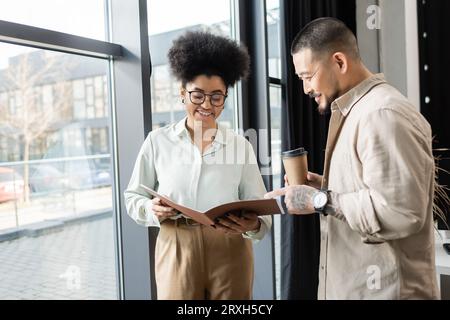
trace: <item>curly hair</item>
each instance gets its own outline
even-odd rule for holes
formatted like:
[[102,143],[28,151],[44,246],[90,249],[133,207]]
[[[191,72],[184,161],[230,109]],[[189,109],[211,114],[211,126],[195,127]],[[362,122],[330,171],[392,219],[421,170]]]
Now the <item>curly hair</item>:
[[211,76],[215,75],[221,77],[227,88],[235,84],[238,80],[246,78],[249,71],[250,59],[247,49],[243,46],[230,39],[207,32],[203,31],[190,31],[176,39],[168,53],[168,57],[172,73],[176,78],[182,82],[183,87],[199,75],[204,75]]

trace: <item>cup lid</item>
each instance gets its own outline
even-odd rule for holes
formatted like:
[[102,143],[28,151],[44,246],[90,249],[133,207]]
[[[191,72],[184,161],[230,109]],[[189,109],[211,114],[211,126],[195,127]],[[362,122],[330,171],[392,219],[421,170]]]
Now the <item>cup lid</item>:
[[284,158],[294,157],[306,155],[309,153],[303,148],[298,148],[298,149],[286,151],[281,153],[281,156]]

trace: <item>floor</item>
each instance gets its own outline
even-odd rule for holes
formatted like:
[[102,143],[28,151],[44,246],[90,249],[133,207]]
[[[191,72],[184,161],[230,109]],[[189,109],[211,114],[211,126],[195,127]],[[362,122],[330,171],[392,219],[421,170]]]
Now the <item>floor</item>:
[[112,217],[70,225],[51,233],[32,238],[24,237],[11,241],[0,242],[0,299],[27,299],[32,300],[47,299],[60,299],[64,300],[77,299],[117,299],[117,285],[115,265],[115,256]]

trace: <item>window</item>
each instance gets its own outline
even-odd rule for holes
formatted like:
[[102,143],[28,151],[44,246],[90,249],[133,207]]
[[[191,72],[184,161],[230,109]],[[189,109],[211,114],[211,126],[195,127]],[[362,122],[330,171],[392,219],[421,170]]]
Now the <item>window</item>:
[[[281,188],[284,184],[281,175],[281,121],[281,95],[282,89],[281,84],[280,33],[279,24],[280,4],[280,0],[266,0],[266,4],[268,43],[268,61],[270,82],[269,89],[270,117],[271,135],[272,185],[274,189]],[[280,216],[274,216],[273,219],[275,255],[275,276],[276,298],[280,299],[281,278],[280,263],[280,233],[281,229],[280,222]]]
[[[22,47],[0,43],[0,60],[5,62],[0,70],[0,174],[9,178],[0,182],[0,231],[3,235],[0,245],[0,266],[1,282],[0,299],[114,299],[118,297],[116,274],[115,246],[113,228],[111,150],[109,139],[110,119],[106,117],[107,101],[110,90],[106,85],[105,77],[108,71],[108,61],[74,55],[50,53],[44,50],[21,51]],[[16,56],[8,56],[7,52],[16,52]],[[96,117],[95,122],[86,119]],[[19,233],[10,230],[24,230]]]
[[[196,30],[207,29],[217,34],[231,37],[230,17],[231,11],[230,0],[217,0],[213,1],[203,0],[188,1],[176,0],[161,1],[157,0],[148,0],[149,42],[152,59],[153,71],[151,79],[152,111],[153,129],[173,123],[182,119],[186,114],[184,107],[180,101],[180,84],[174,79],[170,73],[166,55],[171,45],[173,40],[188,30]],[[229,88],[228,97],[223,111],[218,121],[229,128],[235,129],[238,121],[235,119],[236,107],[233,88]]]
[[44,109],[49,108],[51,108],[53,105],[53,87],[50,85],[44,85],[42,88],[42,106]]
[[7,149],[8,144],[8,140],[6,136],[2,135],[0,135],[0,162],[3,161],[7,161],[8,159],[8,147]]
[[93,77],[91,77],[72,81],[72,96],[74,107],[72,111],[74,119],[86,119],[103,118],[108,116],[107,105],[108,97],[106,87],[106,75]]
[[266,0],[267,19],[268,47],[268,53],[269,59],[268,63],[269,67],[269,76],[275,78],[281,78],[281,68],[279,32],[280,34],[280,21],[279,17],[280,13],[280,0]]
[[87,148],[91,154],[106,154],[109,152],[108,139],[108,130],[107,126],[102,128],[86,128],[86,135],[85,140],[87,143]]
[[[100,40],[105,40],[105,21],[104,17],[105,5],[105,0],[41,0],[37,1],[33,0],[0,0],[0,20],[8,21],[62,32]],[[12,48],[8,48],[9,52],[13,52],[17,49]],[[21,51],[30,50],[26,48],[22,48]]]
[[272,163],[272,171],[273,189],[280,188],[284,185],[282,182],[284,178],[281,175],[281,164],[282,166],[281,157],[281,86],[277,85],[271,84],[269,88],[270,98],[269,97],[270,105],[271,127],[271,141]]

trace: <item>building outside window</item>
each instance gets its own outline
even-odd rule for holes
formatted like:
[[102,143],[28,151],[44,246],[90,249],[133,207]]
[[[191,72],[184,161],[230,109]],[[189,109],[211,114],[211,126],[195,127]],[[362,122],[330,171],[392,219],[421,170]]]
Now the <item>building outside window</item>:
[[[206,30],[224,36],[231,37],[231,0],[217,0],[213,1],[203,0],[186,1],[178,0],[163,1],[155,0],[148,0],[149,42],[153,70],[151,79],[152,113],[152,120],[154,129],[179,121],[186,115],[184,107],[180,101],[180,84],[170,73],[167,57],[167,53],[174,40],[187,31],[200,30]],[[237,129],[236,111],[237,107],[234,96],[234,89],[230,88],[224,109],[219,119],[222,124],[231,129]],[[165,19],[168,15],[172,19]]]
[[[19,46],[0,42],[0,262],[0,299],[115,299],[119,298],[113,221],[112,190],[113,172],[111,165],[112,150],[109,133],[111,128],[110,93],[107,78],[109,67],[107,60]],[[55,1],[51,0],[19,0],[2,4],[0,19],[74,34],[105,41],[105,2],[100,0]]]

